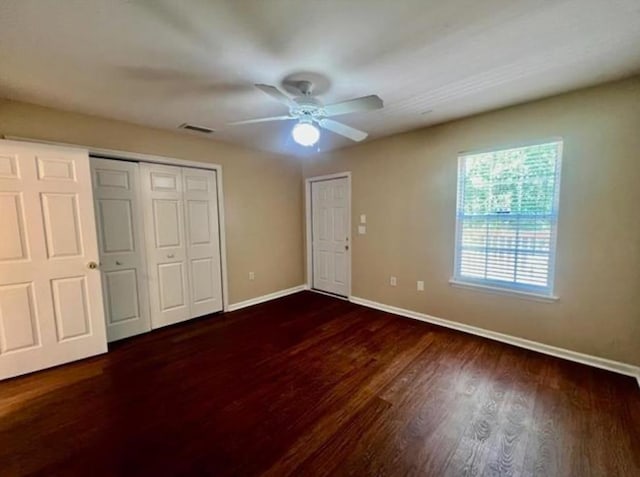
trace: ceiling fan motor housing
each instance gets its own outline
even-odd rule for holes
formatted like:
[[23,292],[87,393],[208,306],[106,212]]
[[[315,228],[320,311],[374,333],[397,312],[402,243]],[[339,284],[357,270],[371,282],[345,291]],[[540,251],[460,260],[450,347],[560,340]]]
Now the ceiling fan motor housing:
[[322,115],[322,104],[317,98],[310,96],[301,96],[303,97],[294,98],[295,106],[291,108],[291,114],[296,117],[303,118],[316,118]]

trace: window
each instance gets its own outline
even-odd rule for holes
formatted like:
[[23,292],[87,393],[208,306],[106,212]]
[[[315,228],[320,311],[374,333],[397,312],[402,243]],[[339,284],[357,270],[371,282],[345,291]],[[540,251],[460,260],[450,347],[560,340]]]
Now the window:
[[482,153],[465,154],[459,157],[458,192],[454,283],[477,285],[551,297],[553,293],[553,286],[560,172],[562,141],[555,141],[536,145]]

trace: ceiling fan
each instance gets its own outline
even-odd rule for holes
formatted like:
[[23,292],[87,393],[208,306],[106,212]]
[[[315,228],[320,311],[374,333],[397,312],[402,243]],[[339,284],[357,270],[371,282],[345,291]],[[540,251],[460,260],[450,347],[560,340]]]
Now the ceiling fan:
[[289,115],[284,115],[245,120],[227,124],[232,126],[293,119],[298,121],[292,130],[293,139],[300,145],[309,147],[317,143],[320,137],[320,128],[328,130],[357,142],[364,140],[368,135],[367,133],[332,119],[331,117],[352,113],[377,110],[383,108],[383,100],[376,95],[370,95],[324,106],[321,101],[313,95],[313,84],[309,81],[298,81],[295,85],[300,94],[292,98],[288,96],[276,87],[263,84],[255,84],[257,88],[289,108]]

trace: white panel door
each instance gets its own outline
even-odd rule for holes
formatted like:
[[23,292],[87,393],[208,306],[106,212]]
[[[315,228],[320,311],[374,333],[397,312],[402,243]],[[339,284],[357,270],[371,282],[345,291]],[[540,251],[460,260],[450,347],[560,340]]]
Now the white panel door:
[[313,288],[342,296],[349,296],[349,269],[350,265],[349,242],[350,237],[349,210],[349,185],[347,177],[328,180],[311,181],[312,200],[311,205],[312,227],[312,246]]
[[223,310],[221,279],[221,265],[216,177],[215,171],[204,170],[189,168],[182,168],[184,189],[185,222],[191,303],[191,315],[195,317]]
[[2,223],[0,230],[0,379],[22,374],[105,352],[107,348],[100,273],[93,265],[99,262],[88,155],[87,151],[9,141],[0,141],[0,216]]
[[142,186],[147,257],[152,329],[191,319],[187,253],[184,224],[184,209],[182,171],[180,167],[141,163],[140,167]]
[[139,195],[139,167],[138,163],[98,158],[90,158],[91,166],[100,258],[108,342],[147,332],[151,329],[143,232],[143,221]]

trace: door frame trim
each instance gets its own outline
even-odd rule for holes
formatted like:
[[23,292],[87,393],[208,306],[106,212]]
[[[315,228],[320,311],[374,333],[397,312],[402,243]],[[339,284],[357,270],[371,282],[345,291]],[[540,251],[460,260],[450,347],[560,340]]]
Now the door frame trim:
[[88,150],[89,156],[96,156],[108,159],[125,160],[136,162],[142,162],[212,170],[216,172],[217,192],[221,258],[222,278],[223,312],[229,311],[228,275],[227,266],[226,229],[225,224],[223,182],[223,175],[222,166],[218,164],[187,160],[175,158],[142,153],[137,153],[120,150],[101,148],[91,146],[43,140],[25,137],[7,135],[4,139],[26,142]]
[[312,220],[311,187],[311,183],[343,178],[347,178],[348,192],[347,196],[348,214],[349,248],[348,253],[348,267],[347,276],[348,282],[346,299],[350,299],[352,295],[352,252],[353,248],[352,231],[352,188],[351,171],[346,171],[342,172],[305,178],[305,244],[306,266],[306,273],[307,285],[310,290],[313,290],[313,256],[312,233]]

